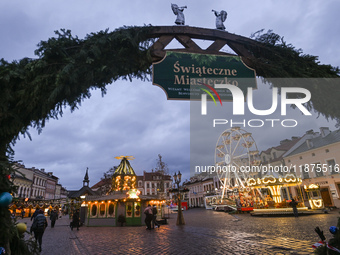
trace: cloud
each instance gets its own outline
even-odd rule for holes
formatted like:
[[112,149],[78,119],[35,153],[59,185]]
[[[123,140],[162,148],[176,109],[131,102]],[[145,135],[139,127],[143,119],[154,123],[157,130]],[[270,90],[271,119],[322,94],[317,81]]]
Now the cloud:
[[[120,155],[133,155],[136,159],[130,163],[139,175],[144,170],[149,171],[155,167],[158,153],[162,155],[172,173],[180,170],[183,174],[183,179],[189,177],[190,160],[198,164],[214,163],[214,148],[219,134],[228,127],[217,127],[215,132],[208,133],[212,120],[203,121],[204,125],[200,126],[202,119],[194,115],[196,105],[187,102],[166,100],[164,92],[150,82],[135,80],[132,83],[120,80],[108,86],[108,93],[102,99],[100,91],[92,91],[92,97],[84,101],[78,110],[71,113],[66,109],[63,117],[58,120],[50,120],[39,136],[35,130],[31,129],[33,141],[21,138],[15,146],[15,160],[22,160],[29,167],[45,168],[60,178],[60,183],[70,189],[77,189],[81,187],[86,168],[89,167],[91,185],[97,182],[105,171],[120,162],[113,157]],[[34,51],[41,40],[46,40],[54,35],[54,31],[62,28],[71,29],[73,34],[83,38],[88,34],[109,28],[110,30],[127,25],[174,25],[175,16],[170,9],[171,1],[114,1],[104,0],[99,3],[87,0],[66,1],[66,0],[48,2],[41,0],[30,2],[13,0],[0,2],[0,31],[2,40],[0,42],[0,56],[9,61],[26,57],[34,57]],[[189,7],[184,11],[187,25],[199,27],[215,28],[215,17],[211,10],[227,10],[228,16],[226,23],[227,31],[246,36],[262,28],[271,29],[285,37],[286,41],[310,54],[319,56],[323,63],[330,63],[336,66],[340,64],[338,44],[340,34],[330,31],[338,31],[337,1],[326,2],[317,0],[307,4],[291,0],[281,2],[267,1],[259,5],[253,1],[236,1],[226,4],[222,1],[205,1],[201,0],[184,3]],[[265,134],[255,129],[249,129],[261,150],[277,145],[279,141],[293,135],[302,135],[306,130],[328,124],[321,118],[312,118],[302,123],[298,130],[288,132],[281,128],[266,130]],[[230,111],[222,114],[217,112],[214,116],[225,116],[230,119]],[[260,97],[269,91],[264,90],[257,95]],[[292,117],[299,119],[300,113],[294,113]],[[195,144],[197,137],[200,143]],[[195,139],[190,143],[190,137]]]

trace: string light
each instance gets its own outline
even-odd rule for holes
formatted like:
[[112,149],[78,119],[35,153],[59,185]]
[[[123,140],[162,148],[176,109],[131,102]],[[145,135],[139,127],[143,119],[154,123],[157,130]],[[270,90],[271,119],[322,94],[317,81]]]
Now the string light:
[[313,199],[315,200],[310,199],[309,202],[310,204],[312,209],[318,208],[318,209],[323,207],[323,200],[321,199]]

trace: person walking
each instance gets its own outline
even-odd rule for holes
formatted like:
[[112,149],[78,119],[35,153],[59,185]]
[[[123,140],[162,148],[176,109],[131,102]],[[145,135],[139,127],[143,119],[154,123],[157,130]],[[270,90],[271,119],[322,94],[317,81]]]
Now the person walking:
[[38,215],[39,209],[37,208],[33,214],[31,218],[31,221]]
[[25,210],[22,208],[21,214],[22,218],[23,219],[25,215]]
[[34,232],[34,234],[36,242],[38,242],[39,246],[39,250],[41,253],[42,247],[42,239],[45,229],[48,225],[46,217],[45,218],[43,210],[39,210],[37,215],[35,217],[32,225],[30,229],[30,233]]
[[155,227],[158,228],[156,227],[160,228],[160,224],[158,224],[156,220],[157,218],[157,207],[154,205],[152,209],[153,214],[152,225],[153,230]]
[[51,224],[51,228],[54,228],[56,220],[58,219],[58,214],[56,210],[55,209],[51,212],[50,216]]
[[290,206],[292,207],[293,211],[295,217],[298,217],[298,212],[297,208],[298,202],[295,201],[295,199],[292,199],[291,203],[290,201]]
[[151,222],[153,218],[152,208],[150,204],[147,204],[149,205],[145,208],[144,213],[146,216],[145,221],[147,228],[145,229],[150,230],[151,230]]
[[71,229],[72,231],[74,227],[78,228],[76,229],[79,230],[79,210],[77,209],[73,215],[73,219],[72,217],[73,220],[71,225]]

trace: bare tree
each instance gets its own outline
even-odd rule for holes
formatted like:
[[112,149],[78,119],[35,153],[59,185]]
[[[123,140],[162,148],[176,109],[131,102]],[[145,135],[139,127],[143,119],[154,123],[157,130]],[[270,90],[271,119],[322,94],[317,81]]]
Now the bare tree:
[[162,161],[162,157],[159,153],[158,156],[158,157],[156,165],[155,171],[160,173],[164,175],[169,175],[169,171],[168,167],[166,163]]
[[100,179],[104,182],[103,183],[100,188],[102,196],[108,194],[111,189],[112,185],[112,179],[113,175],[117,168],[117,166],[113,166],[115,167],[112,167],[107,171],[104,173],[102,178]]

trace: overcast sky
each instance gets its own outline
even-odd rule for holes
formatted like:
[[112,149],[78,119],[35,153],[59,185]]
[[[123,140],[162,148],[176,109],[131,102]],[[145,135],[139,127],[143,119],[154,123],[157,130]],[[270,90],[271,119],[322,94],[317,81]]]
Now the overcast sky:
[[[80,188],[87,166],[89,169],[90,187],[99,181],[105,171],[120,163],[114,156],[125,155],[132,155],[136,158],[130,164],[139,175],[156,167],[157,154],[161,154],[168,165],[171,173],[180,170],[188,178],[190,165],[190,102],[167,100],[163,91],[149,82],[134,80],[132,82],[118,81],[108,86],[108,93],[102,98],[100,91],[93,91],[90,99],[84,101],[79,109],[71,113],[66,109],[63,117],[58,120],[50,120],[40,135],[31,127],[32,141],[22,137],[15,147],[15,160],[22,160],[26,167],[43,168],[59,177],[62,185],[71,190]],[[73,35],[83,38],[87,34],[108,28],[112,31],[118,27],[134,25],[141,26],[145,24],[160,25],[174,25],[175,17],[171,10],[171,1],[117,1],[91,1],[87,0],[59,1],[26,1],[4,0],[0,2],[0,57],[8,61],[16,60],[26,57],[34,57],[34,51],[39,42],[54,36],[54,31],[63,28],[70,29]],[[174,2],[180,6],[187,5],[185,11],[186,25],[208,28],[215,28],[215,17],[211,10],[225,10],[229,13],[225,25],[228,32],[248,37],[253,33],[261,29],[272,29],[296,47],[303,49],[304,53],[319,56],[320,62],[336,66],[340,66],[339,32],[338,12],[340,8],[340,2],[336,0],[315,0],[307,1],[297,0],[274,1],[267,0],[259,1],[244,0],[222,1],[187,1]],[[270,132],[265,135],[270,138],[265,140],[260,137],[254,137],[259,148],[265,149],[269,146],[276,146],[281,138],[302,135],[306,130],[327,125],[334,131],[334,122],[328,123],[313,113],[313,121],[296,129],[282,133]],[[220,132],[225,129],[221,127]]]

